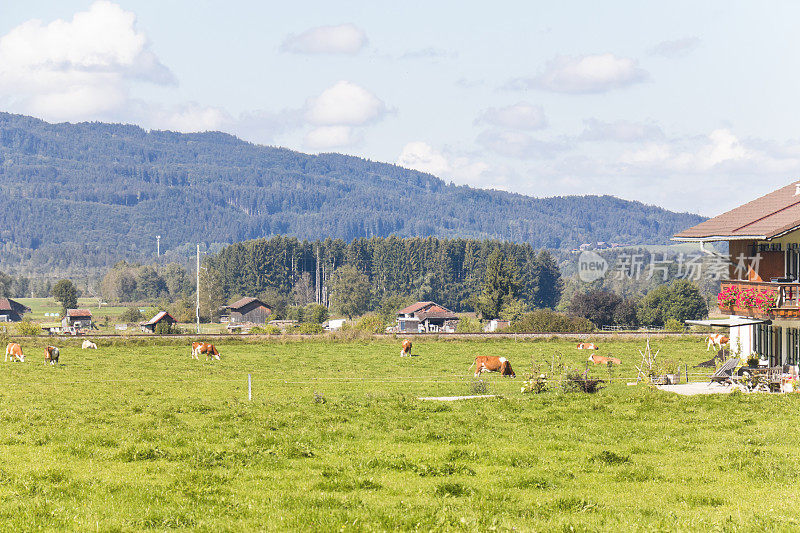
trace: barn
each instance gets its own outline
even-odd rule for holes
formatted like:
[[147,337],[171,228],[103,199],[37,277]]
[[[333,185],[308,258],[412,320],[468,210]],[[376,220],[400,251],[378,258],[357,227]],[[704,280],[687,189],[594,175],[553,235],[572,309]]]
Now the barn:
[[452,311],[434,302],[427,301],[425,302],[417,302],[403,309],[398,312],[398,331],[408,333],[443,332],[450,333],[454,332],[458,321],[458,316]]
[[62,327],[67,328],[83,328],[88,329],[93,327],[92,320],[92,314],[90,310],[86,309],[67,309],[67,315],[62,320]]
[[271,309],[263,302],[257,298],[245,297],[230,305],[223,308],[223,310],[229,313],[229,320],[230,324],[241,323],[265,324],[267,318],[271,313]]
[[170,325],[174,325],[177,321],[166,311],[161,311],[148,321],[140,323],[140,325],[143,331],[148,332],[154,333],[159,323],[165,323]]
[[22,315],[27,312],[31,312],[31,309],[20,303],[8,298],[0,298],[0,322],[18,322],[22,320]]

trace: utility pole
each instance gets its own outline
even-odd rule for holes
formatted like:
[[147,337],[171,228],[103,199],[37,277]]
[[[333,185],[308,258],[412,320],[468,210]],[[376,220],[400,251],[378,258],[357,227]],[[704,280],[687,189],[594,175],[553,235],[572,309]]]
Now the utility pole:
[[199,295],[200,287],[200,246],[201,245],[197,244],[196,269],[196,319],[197,333],[200,334],[200,293]]
[[157,240],[157,257],[160,258],[160,242],[161,236],[159,235],[156,236]]

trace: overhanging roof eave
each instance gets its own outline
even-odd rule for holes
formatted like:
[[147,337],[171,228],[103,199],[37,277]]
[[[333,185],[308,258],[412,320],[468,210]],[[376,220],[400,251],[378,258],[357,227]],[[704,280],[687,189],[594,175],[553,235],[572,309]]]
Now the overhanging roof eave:
[[732,236],[714,235],[716,236],[694,237],[681,237],[675,236],[671,238],[672,241],[681,242],[715,242],[720,241],[743,240],[767,240],[771,238],[765,235],[740,235]]

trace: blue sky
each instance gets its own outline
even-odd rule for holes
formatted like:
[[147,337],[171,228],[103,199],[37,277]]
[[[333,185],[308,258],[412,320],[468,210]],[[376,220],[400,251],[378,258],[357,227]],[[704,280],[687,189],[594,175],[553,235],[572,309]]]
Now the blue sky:
[[800,41],[795,25],[800,18],[800,4],[789,2],[331,2],[74,1],[0,2],[0,109],[58,121],[102,120],[135,123],[144,127],[185,131],[223,130],[260,144],[280,145],[310,153],[336,151],[429,171],[448,181],[539,196],[574,194],[610,194],[683,211],[716,214],[800,178],[800,137],[797,130]]

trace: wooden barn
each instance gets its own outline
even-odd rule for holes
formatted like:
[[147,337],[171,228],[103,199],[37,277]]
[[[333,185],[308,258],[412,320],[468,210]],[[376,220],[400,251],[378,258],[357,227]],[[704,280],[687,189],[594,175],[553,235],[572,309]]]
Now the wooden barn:
[[263,302],[256,298],[249,297],[245,297],[230,305],[223,308],[223,310],[229,313],[229,320],[230,324],[241,323],[265,324],[267,318],[271,313],[271,309]]
[[155,333],[156,328],[158,324],[163,322],[168,324],[173,325],[177,322],[169,313],[165,311],[161,311],[148,321],[140,323],[140,325],[143,331],[148,332]]
[[0,322],[20,322],[24,313],[32,311],[31,309],[24,305],[11,299],[5,298],[0,298]]
[[93,327],[91,310],[85,309],[69,309],[66,316],[62,320],[62,327],[67,328],[78,328],[89,329]]

